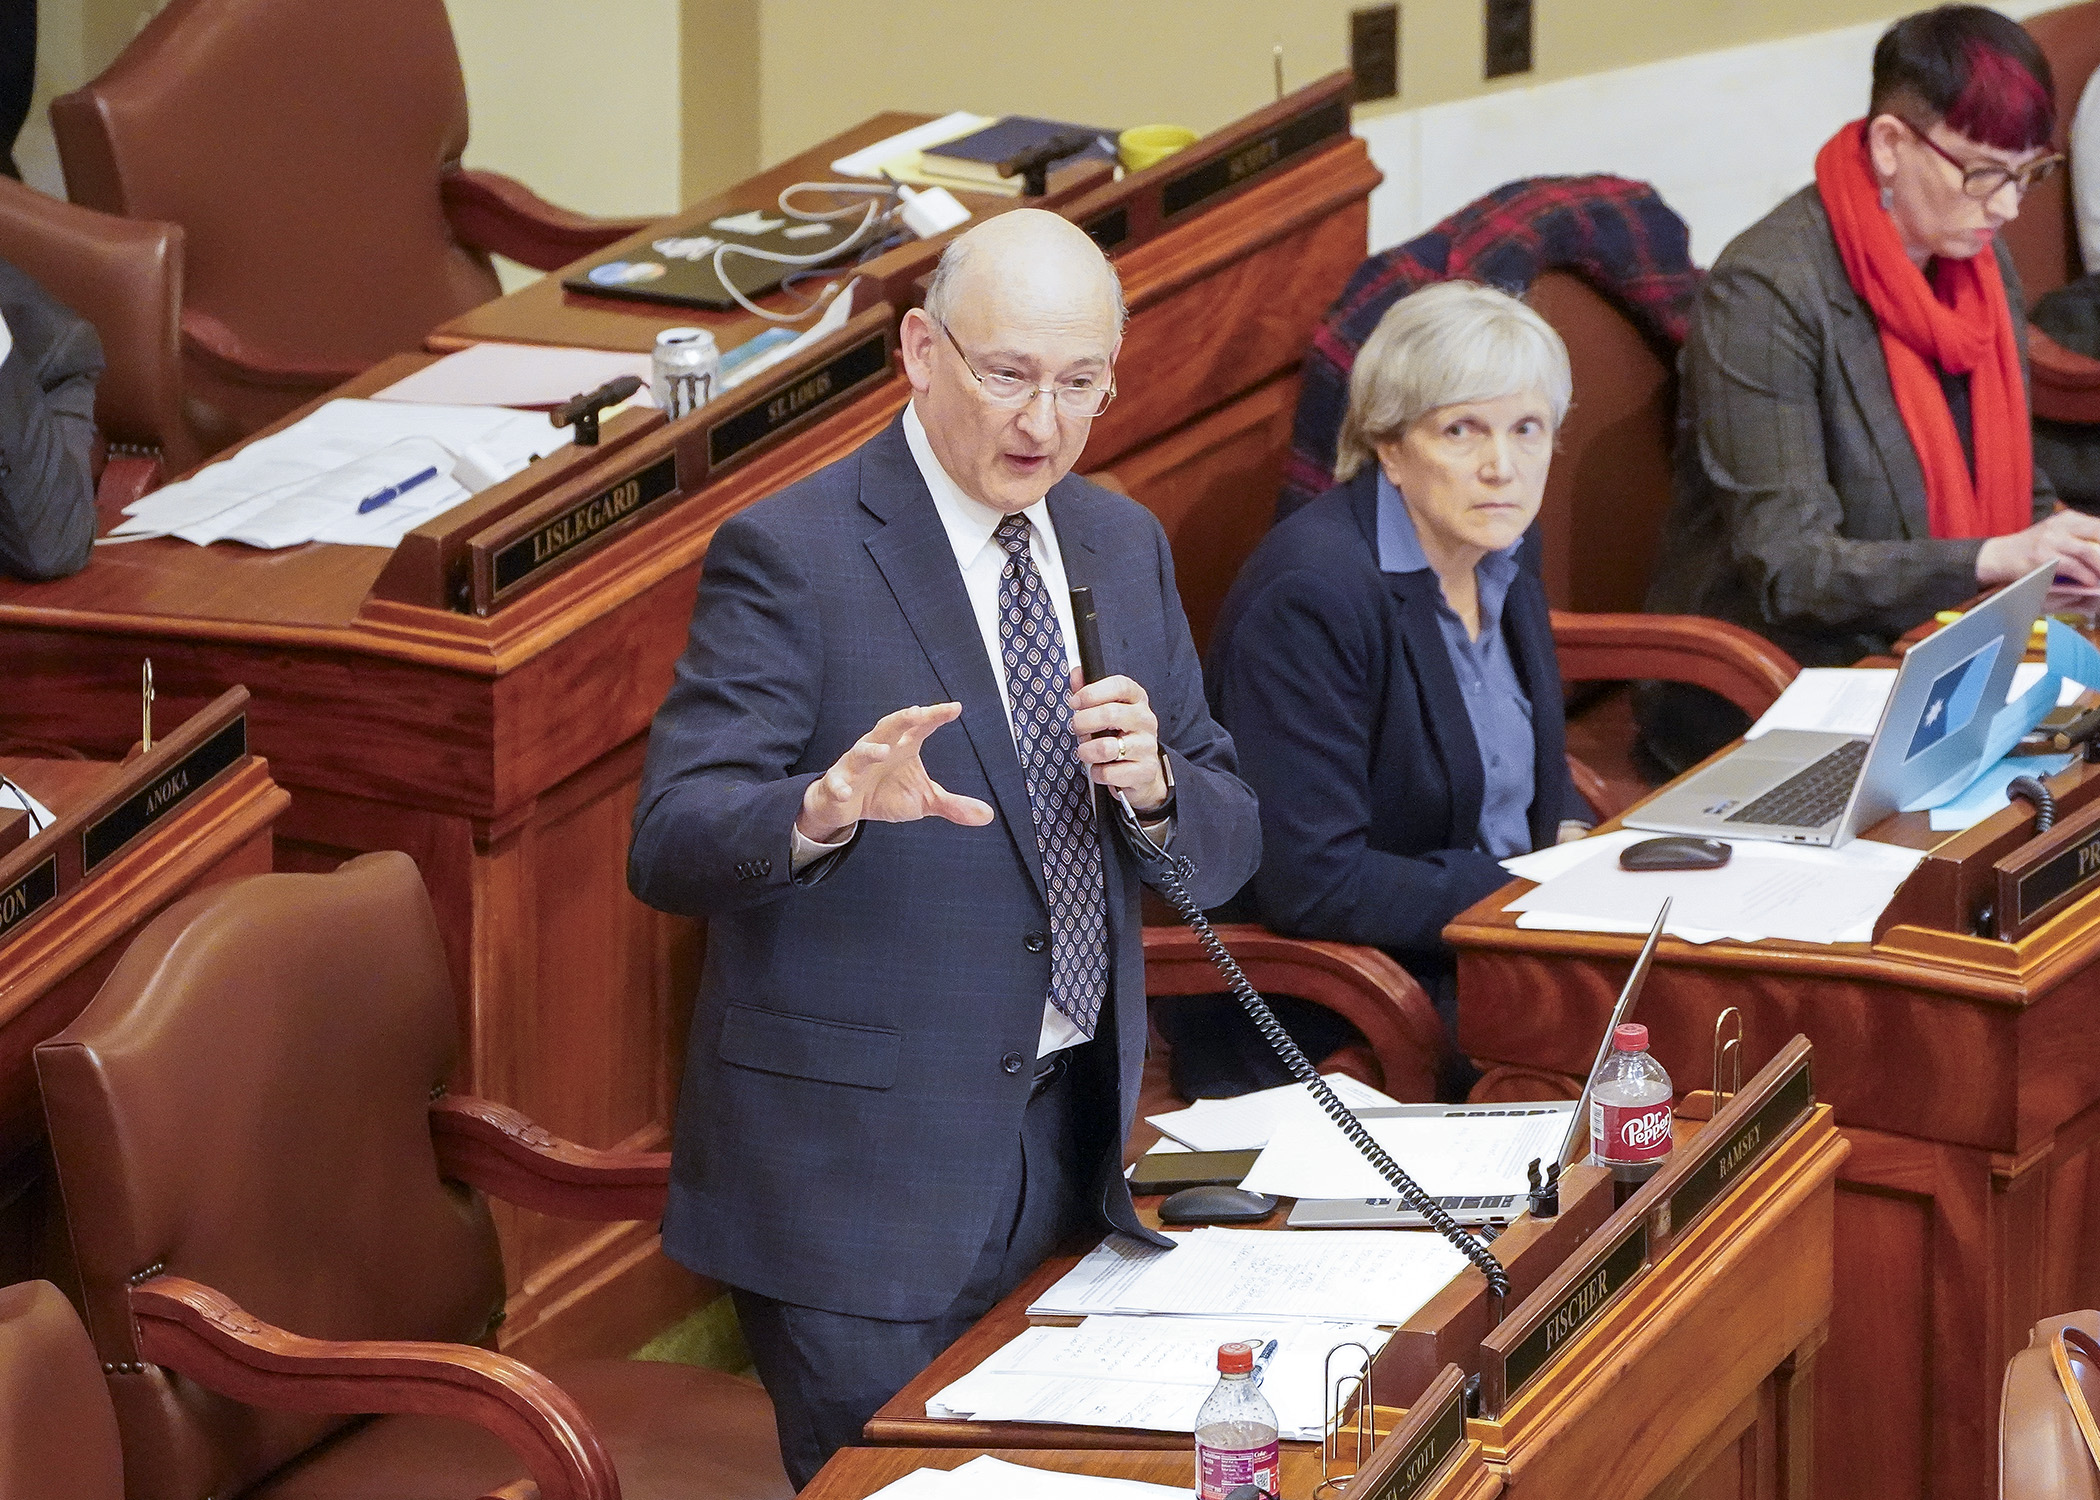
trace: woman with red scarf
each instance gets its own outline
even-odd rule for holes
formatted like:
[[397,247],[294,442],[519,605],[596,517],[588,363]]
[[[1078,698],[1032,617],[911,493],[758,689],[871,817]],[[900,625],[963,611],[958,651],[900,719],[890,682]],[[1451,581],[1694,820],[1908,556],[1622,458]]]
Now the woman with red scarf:
[[[2047,61],[2019,25],[1981,6],[1949,5],[1898,20],[1876,45],[1868,116],[1842,126],[1817,153],[1815,181],[1730,243],[1706,280],[1683,354],[1676,493],[1648,602],[1650,610],[1726,618],[1766,635],[1806,665],[1842,665],[1879,651],[1929,616],[2054,558],[2063,577],[2100,587],[2100,521],[2062,508],[2032,459],[2022,300],[2011,260],[1996,231],[2017,215],[2027,187],[2055,168],[2053,91]],[[1698,688],[1644,683],[1635,700],[1647,746],[1667,768],[1678,771],[1743,732],[1743,714]]]

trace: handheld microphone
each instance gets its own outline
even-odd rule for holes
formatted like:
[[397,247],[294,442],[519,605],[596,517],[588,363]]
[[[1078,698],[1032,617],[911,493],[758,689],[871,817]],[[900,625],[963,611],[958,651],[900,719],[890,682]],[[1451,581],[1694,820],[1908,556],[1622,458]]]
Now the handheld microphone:
[[[1294,1078],[1305,1084],[1318,1104],[1356,1148],[1407,1203],[1466,1257],[1487,1280],[1492,1298],[1492,1321],[1499,1323],[1510,1285],[1507,1271],[1486,1246],[1467,1233],[1434,1198],[1427,1194],[1377,1141],[1337,1095],[1277,1019],[1219,939],[1184,884],[1185,861],[1169,854],[1144,835],[1124,793],[1117,792],[1141,855],[1157,864],[1158,886],[1201,945],[1245,1013]],[[1098,621],[1090,588],[1078,587],[1070,591],[1083,682],[1092,682],[1105,675]]]

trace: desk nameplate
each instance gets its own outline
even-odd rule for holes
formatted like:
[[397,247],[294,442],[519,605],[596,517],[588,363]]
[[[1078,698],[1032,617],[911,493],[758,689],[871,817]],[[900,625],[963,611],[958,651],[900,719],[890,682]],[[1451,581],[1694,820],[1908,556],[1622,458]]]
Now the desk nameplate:
[[1676,1153],[1654,1181],[1658,1183],[1651,1227],[1657,1253],[1679,1238],[1810,1115],[1815,1105],[1811,1045],[1798,1036],[1741,1091],[1732,1096],[1689,1145]]
[[36,925],[87,879],[155,825],[186,807],[248,759],[245,712],[249,694],[237,686],[196,714],[150,751],[118,767],[106,790],[87,803],[60,812],[47,828],[0,860],[0,947],[9,943]]
[[628,522],[638,520],[648,508],[677,490],[676,453],[666,453],[592,494],[565,504],[555,514],[536,521],[525,534],[489,552],[489,597],[492,605],[499,605],[537,575]]
[[1379,1442],[1367,1462],[1346,1488],[1351,1500],[1414,1500],[1466,1445],[1465,1377],[1457,1365],[1447,1365],[1395,1429]]
[[2035,837],[1993,864],[1997,885],[1993,932],[2002,942],[2015,939],[2092,892],[2100,882],[2100,802],[2093,802],[2070,814],[2048,832]]
[[1351,75],[1346,70],[1326,76],[1242,120],[1060,210],[1112,256],[1146,242],[1186,218],[1294,166],[1319,149],[1350,138]]
[[1628,1215],[1622,1207],[1615,1230],[1609,1222],[1605,1230],[1482,1343],[1481,1414],[1494,1417],[1559,1355],[1640,1274],[1649,1261],[1649,1222],[1646,1215]]
[[788,363],[750,389],[739,389],[723,399],[719,409],[704,409],[706,466],[709,478],[723,474],[792,436],[888,376],[893,363],[894,317],[884,302],[854,316],[838,333],[816,345],[804,359]]

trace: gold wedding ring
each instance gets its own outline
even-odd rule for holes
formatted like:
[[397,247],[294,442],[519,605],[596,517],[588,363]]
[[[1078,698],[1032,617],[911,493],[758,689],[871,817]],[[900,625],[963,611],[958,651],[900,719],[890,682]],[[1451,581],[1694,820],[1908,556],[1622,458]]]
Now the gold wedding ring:
[[1110,758],[1110,762],[1121,762],[1124,758],[1124,741],[1122,736],[1118,735],[1114,737],[1114,753]]

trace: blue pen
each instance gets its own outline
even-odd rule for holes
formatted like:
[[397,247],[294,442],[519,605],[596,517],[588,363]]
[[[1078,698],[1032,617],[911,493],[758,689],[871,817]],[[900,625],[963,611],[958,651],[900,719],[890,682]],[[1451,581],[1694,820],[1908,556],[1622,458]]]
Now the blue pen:
[[1254,1378],[1259,1385],[1265,1375],[1266,1367],[1277,1348],[1279,1342],[1271,1337],[1256,1355],[1254,1362]]
[[408,491],[436,477],[439,471],[436,466],[432,466],[399,483],[381,489],[363,499],[358,505],[358,514],[362,515],[384,506]]

